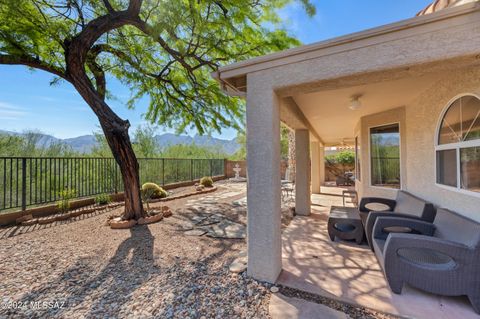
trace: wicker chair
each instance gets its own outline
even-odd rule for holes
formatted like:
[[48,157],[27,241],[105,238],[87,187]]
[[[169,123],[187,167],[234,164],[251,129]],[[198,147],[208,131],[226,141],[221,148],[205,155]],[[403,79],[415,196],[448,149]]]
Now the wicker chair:
[[[373,238],[373,244],[375,253],[391,289],[395,293],[400,294],[404,283],[429,292],[449,296],[467,295],[476,312],[480,314],[480,223],[474,221],[445,209],[439,209],[433,223],[405,218],[389,217],[379,217],[374,225]],[[393,226],[408,227],[415,230],[420,234],[389,233],[385,240],[384,228]]]
[[[359,207],[359,212],[363,223],[368,244],[373,252],[372,237],[373,227],[377,218],[391,216],[408,218],[422,220],[432,223],[435,217],[436,210],[433,204],[427,202],[405,191],[398,191],[396,199],[394,200],[384,198],[370,197],[362,198]],[[372,203],[386,205],[389,209],[382,211],[372,211],[367,206]],[[408,228],[402,229],[397,229],[391,231],[404,232],[410,232]]]

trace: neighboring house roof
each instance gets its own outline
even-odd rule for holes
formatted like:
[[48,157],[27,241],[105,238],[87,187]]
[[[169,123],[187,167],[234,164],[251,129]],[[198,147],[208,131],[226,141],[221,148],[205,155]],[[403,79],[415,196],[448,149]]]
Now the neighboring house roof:
[[418,13],[417,12],[417,16],[421,16],[433,13],[441,10],[446,8],[453,7],[461,5],[472,2],[475,2],[479,0],[436,0],[424,9]]

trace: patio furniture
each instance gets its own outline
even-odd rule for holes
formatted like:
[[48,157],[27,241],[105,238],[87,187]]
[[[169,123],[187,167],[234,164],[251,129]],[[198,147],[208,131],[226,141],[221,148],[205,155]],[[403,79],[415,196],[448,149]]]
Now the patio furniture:
[[328,222],[328,233],[331,240],[334,241],[335,237],[337,237],[343,240],[355,240],[357,244],[361,244],[363,240],[364,236],[364,231],[362,223],[357,208],[352,207],[331,206]]
[[347,198],[351,198],[351,202],[356,206],[358,205],[358,195],[357,191],[353,190],[343,190],[342,192],[343,206],[345,206],[345,199]]
[[[400,294],[404,283],[431,293],[449,296],[467,295],[476,312],[480,314],[480,223],[474,221],[445,209],[439,209],[433,223],[405,218],[387,217],[379,217],[374,225],[373,242],[375,253],[391,289],[395,294]],[[416,230],[420,234],[410,234],[390,233],[385,240],[383,229],[391,226],[405,226]]]
[[[387,216],[402,217],[421,220],[428,222],[433,222],[435,215],[435,208],[432,204],[405,191],[398,191],[396,200],[374,197],[366,197],[361,199],[359,207],[360,216],[364,225],[367,241],[373,252],[372,237],[373,227],[377,218]],[[373,204],[381,204],[386,205],[388,209],[380,211],[376,211],[366,207]],[[409,228],[397,228],[389,230],[393,232],[409,232]]]
[[289,198],[293,198],[293,195],[295,190],[294,183],[289,181],[286,181],[282,180],[281,183],[281,193],[282,201],[284,201]]

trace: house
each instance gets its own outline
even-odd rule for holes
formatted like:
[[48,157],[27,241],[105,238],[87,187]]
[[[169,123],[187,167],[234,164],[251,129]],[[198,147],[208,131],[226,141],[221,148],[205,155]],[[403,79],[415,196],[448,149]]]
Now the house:
[[435,204],[452,210],[476,220],[480,220],[480,3],[476,1],[456,1],[438,0],[414,18],[333,39],[256,58],[222,67],[214,75],[227,93],[245,98],[247,102],[248,196],[248,274],[257,279],[274,283],[282,270],[282,247],[280,215],[280,120],[296,131],[296,213],[307,216],[311,211],[311,193],[319,192],[324,176],[324,148],[349,140],[355,140],[357,158],[356,185],[359,196],[376,196],[394,198],[399,189],[406,190]]

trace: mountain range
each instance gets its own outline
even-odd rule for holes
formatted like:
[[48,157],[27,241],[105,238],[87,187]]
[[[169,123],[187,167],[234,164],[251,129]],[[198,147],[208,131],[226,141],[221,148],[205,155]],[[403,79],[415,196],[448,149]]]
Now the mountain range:
[[[183,135],[179,135],[167,133],[154,136],[158,145],[162,148],[169,146],[183,144],[195,144],[199,146],[220,148],[228,155],[234,154],[240,147],[240,146],[235,139],[230,140],[198,135],[193,136]],[[57,138],[51,135],[40,133],[34,133],[38,135],[37,147],[47,147],[55,143],[63,143],[70,146],[75,151],[83,153],[89,153],[97,143],[94,135],[85,135],[72,138],[62,139]],[[0,134],[23,136],[29,133],[20,133],[2,130],[0,130]]]

